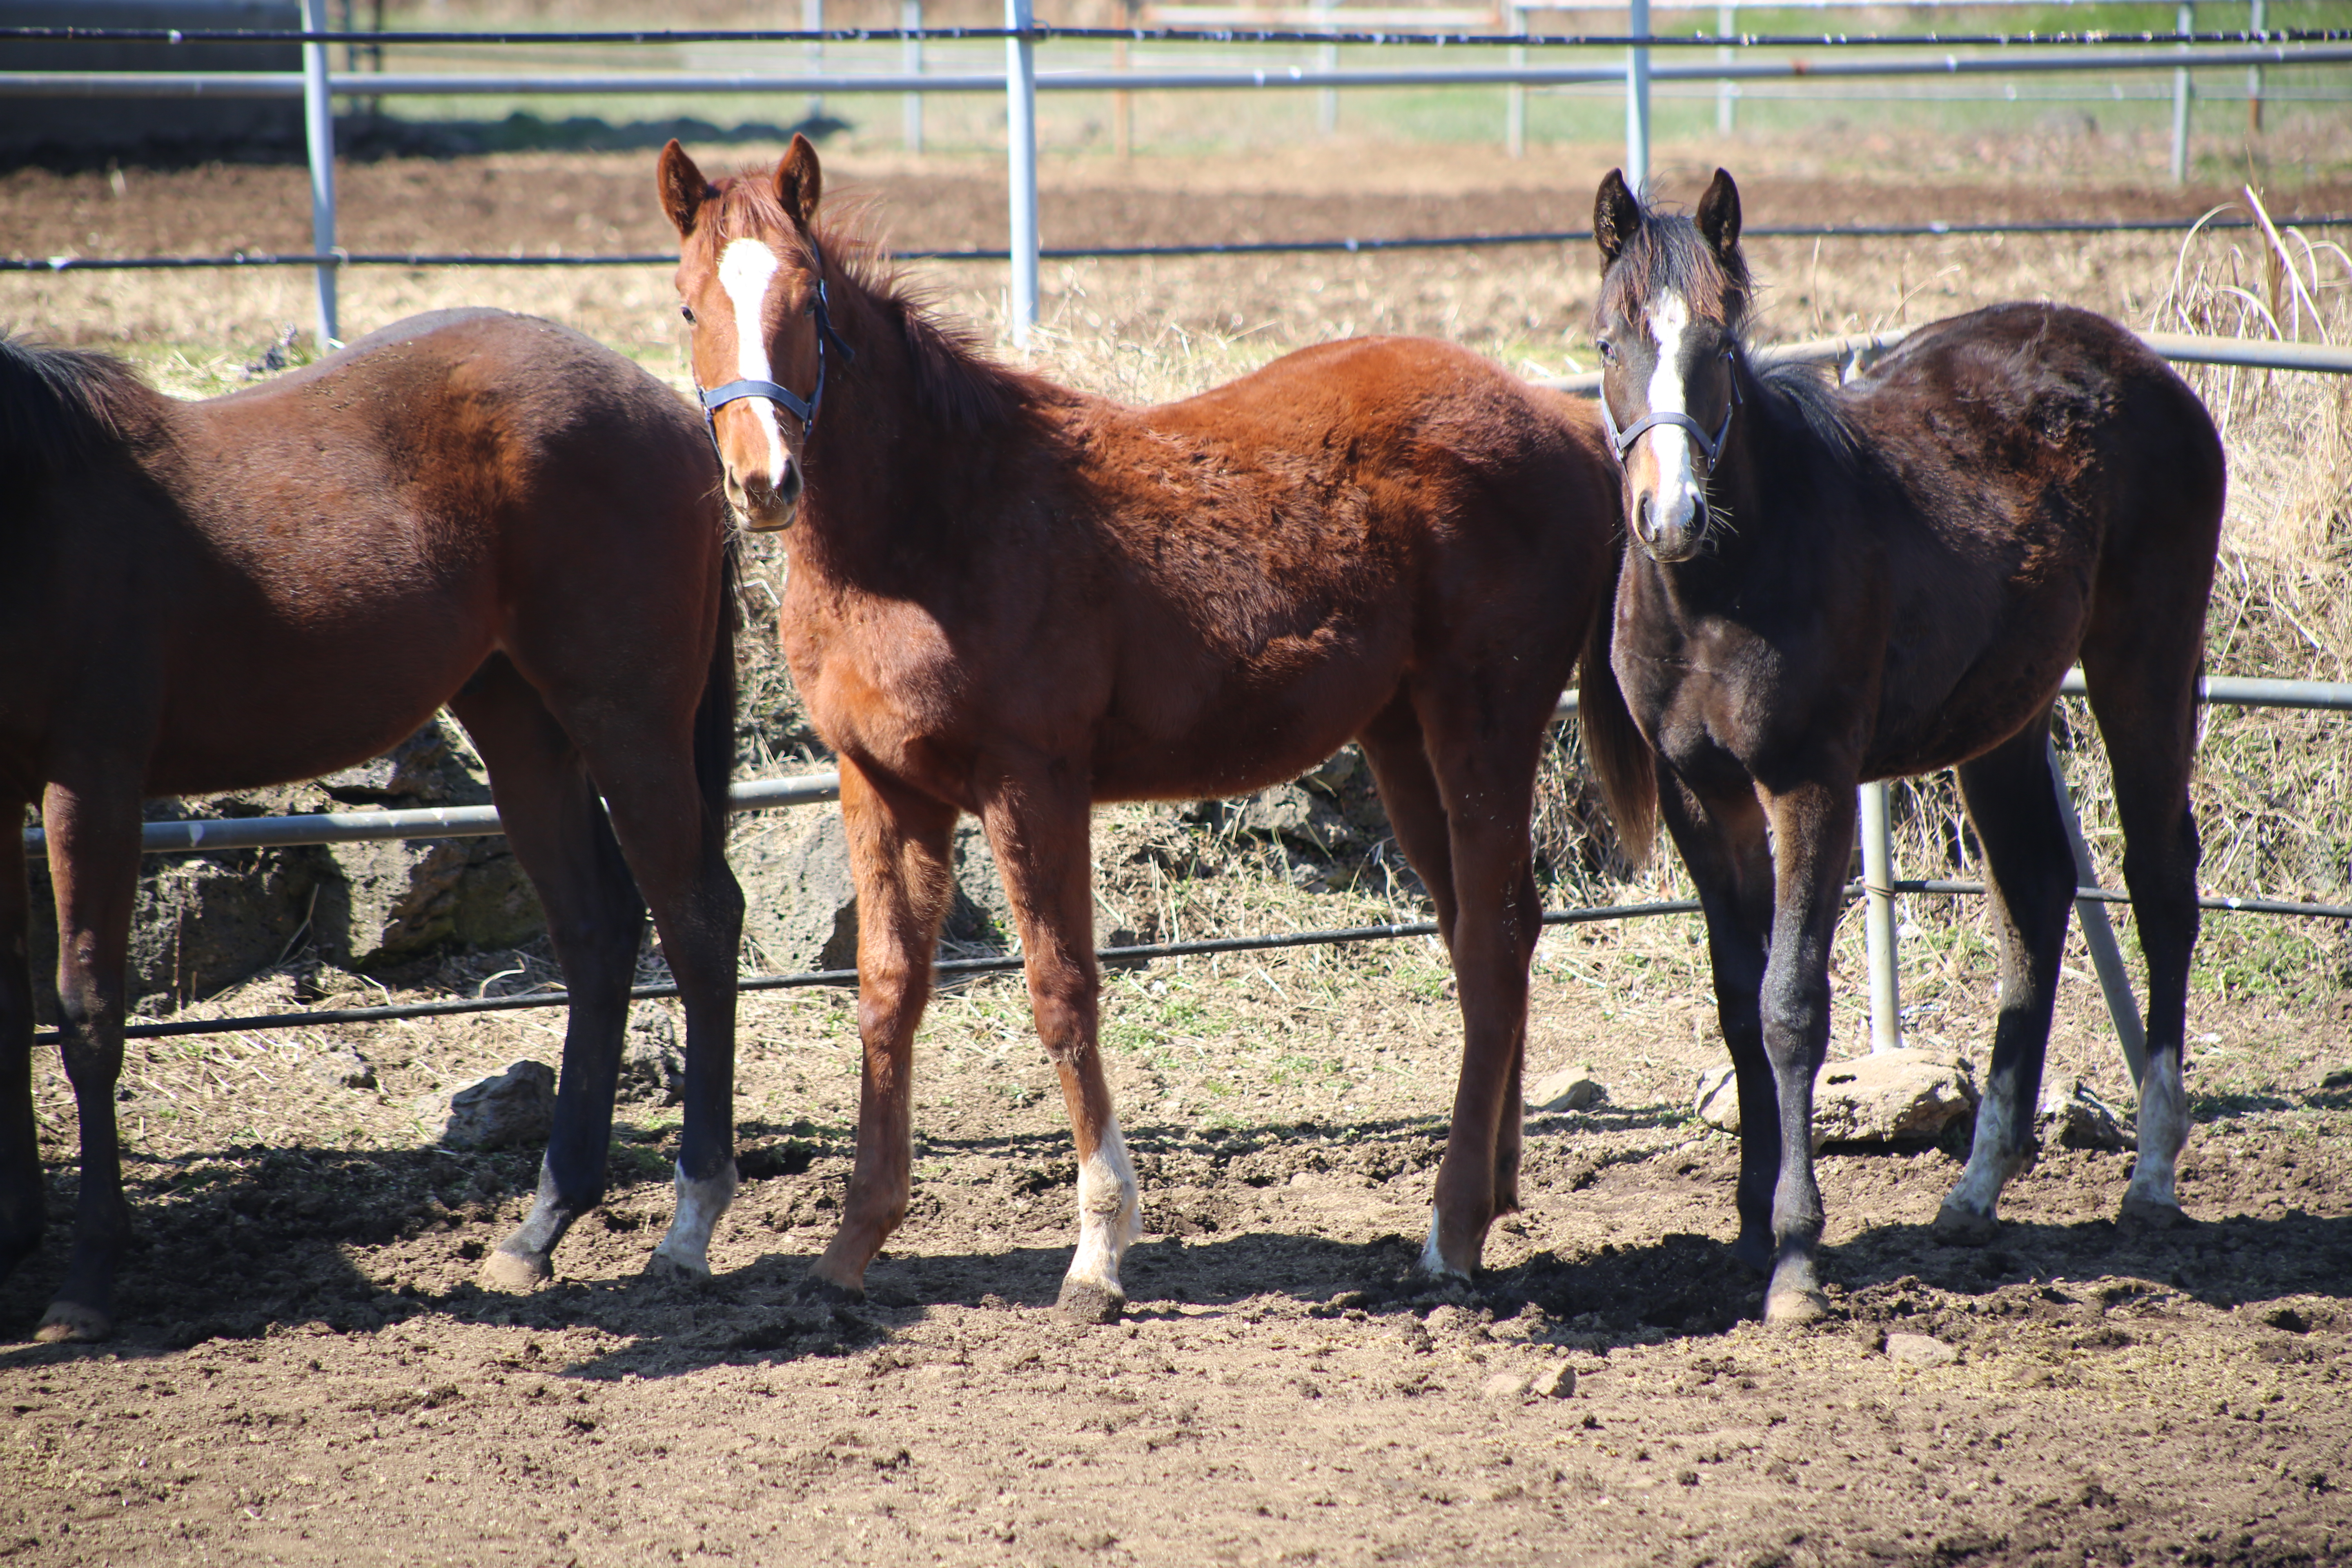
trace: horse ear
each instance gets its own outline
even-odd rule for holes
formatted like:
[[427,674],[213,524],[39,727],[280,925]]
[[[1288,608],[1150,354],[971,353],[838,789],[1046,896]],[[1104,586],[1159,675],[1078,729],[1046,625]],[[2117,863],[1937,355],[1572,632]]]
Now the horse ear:
[[1596,197],[1593,224],[1595,239],[1601,254],[1604,269],[1614,262],[1639,226],[1643,216],[1640,202],[1629,187],[1621,170],[1612,168],[1601,183]]
[[671,139],[664,148],[658,162],[657,183],[663,209],[683,239],[691,234],[702,203],[711,190],[704,175],[676,139]]
[[805,228],[815,215],[822,195],[822,173],[816,151],[806,136],[796,132],[776,172],[777,195],[785,212],[799,226]]
[[1737,250],[1741,225],[1740,205],[1737,187],[1727,171],[1718,168],[1696,208],[1696,225],[1719,258],[1727,258]]

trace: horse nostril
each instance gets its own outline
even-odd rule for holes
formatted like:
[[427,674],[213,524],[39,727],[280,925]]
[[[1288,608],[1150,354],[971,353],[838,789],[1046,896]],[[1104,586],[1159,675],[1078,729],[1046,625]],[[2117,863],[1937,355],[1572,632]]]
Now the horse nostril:
[[788,458],[782,482],[776,489],[775,493],[780,503],[786,506],[795,505],[803,489],[803,477],[798,462]]

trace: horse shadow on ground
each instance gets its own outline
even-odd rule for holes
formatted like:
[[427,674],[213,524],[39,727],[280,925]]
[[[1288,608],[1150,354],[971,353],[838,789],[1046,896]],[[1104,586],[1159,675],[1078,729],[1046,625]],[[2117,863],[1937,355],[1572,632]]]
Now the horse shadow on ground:
[[[846,1355],[878,1347],[940,1306],[1050,1313],[1070,1254],[1067,1243],[885,1255],[873,1265],[864,1302],[829,1301],[802,1292],[814,1252],[774,1250],[705,1283],[633,1276],[565,1280],[528,1297],[481,1290],[469,1275],[537,1181],[537,1153],[241,1146],[133,1165],[138,1238],[123,1271],[118,1338],[100,1347],[23,1345],[0,1352],[0,1369],[84,1355],[162,1356],[212,1339],[252,1339],[294,1328],[362,1333],[423,1318],[545,1329],[598,1327],[621,1342],[565,1370],[581,1378],[680,1375],[708,1367]],[[1263,1226],[1184,1231],[1147,1183],[1147,1238],[1129,1251],[1129,1317],[1169,1318],[1207,1310],[1367,1321],[1423,1315],[1447,1303],[1497,1321],[1539,1311],[1544,1335],[1585,1349],[1718,1336],[1756,1313],[1761,1284],[1717,1238],[1677,1232],[1566,1255],[1547,1250],[1465,1285],[1437,1287],[1412,1276],[1419,1238],[1392,1234],[1356,1242]],[[2093,1217],[2069,1223],[2012,1222],[1985,1248],[1946,1246],[1925,1225],[1875,1225],[1824,1253],[1840,1315],[1867,1325],[1987,1297],[2027,1304],[2090,1279],[2101,1303],[2177,1291],[2225,1311],[2289,1298],[2352,1298],[2352,1217],[2237,1215],[2154,1233]],[[1433,1168],[1444,1140],[1438,1117],[1209,1127],[1139,1123],[1132,1139],[1139,1162],[1189,1160],[1226,1186],[1276,1186],[1301,1167],[1384,1176]],[[849,1131],[797,1121],[741,1125],[748,1200],[772,1176],[845,1174]],[[26,1336],[61,1275],[70,1239],[72,1168],[53,1168],[46,1246],[0,1286],[0,1335]],[[1016,1191],[1067,1185],[1067,1134],[1055,1131],[920,1142],[917,1157],[988,1155]],[[647,1223],[621,1210],[661,1205],[670,1151],[616,1140],[614,1205],[583,1224],[635,1230]],[[442,1236],[448,1247],[439,1259],[363,1271],[355,1251]],[[1563,1141],[1529,1144],[1529,1160],[1575,1165],[1542,1201],[1562,1202],[1599,1167]],[[1678,1113],[1601,1109],[1540,1123],[1643,1127]],[[2304,1310],[2289,1304],[2271,1313],[2285,1328]],[[750,1203],[730,1224],[760,1224]]]

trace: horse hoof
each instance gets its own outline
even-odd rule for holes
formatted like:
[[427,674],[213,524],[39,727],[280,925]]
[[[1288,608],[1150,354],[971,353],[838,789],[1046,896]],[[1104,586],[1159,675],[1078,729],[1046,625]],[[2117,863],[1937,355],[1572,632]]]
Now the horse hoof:
[[812,1274],[803,1279],[793,1289],[794,1300],[803,1303],[840,1306],[863,1304],[866,1293],[862,1287],[845,1287],[835,1281]]
[[495,1292],[522,1294],[536,1291],[551,1282],[553,1277],[551,1264],[547,1258],[497,1249],[488,1255],[478,1272],[479,1282],[483,1289]]
[[2122,1200],[2117,1221],[2118,1225],[2130,1229],[2150,1232],[2160,1232],[2189,1227],[2194,1223],[2177,1204],[2162,1203],[2128,1194]]
[[1992,1243],[1999,1236],[2000,1223],[1995,1215],[1980,1213],[1954,1205],[1948,1201],[1940,1208],[1932,1228],[1933,1236],[1949,1246],[1981,1247]]
[[35,1339],[41,1343],[93,1342],[109,1338],[114,1325],[110,1314],[72,1302],[56,1301],[48,1308],[37,1329]]
[[1764,1321],[1768,1327],[1782,1329],[1801,1329],[1816,1323],[1827,1317],[1829,1310],[1826,1297],[1817,1289],[1785,1287],[1768,1291],[1764,1304]]
[[695,1284],[709,1282],[713,1273],[706,1263],[677,1257],[657,1248],[648,1257],[642,1274],[649,1279]]
[[1124,1295],[1097,1282],[1066,1279],[1059,1295],[1056,1309],[1080,1322],[1089,1324],[1107,1324],[1118,1321],[1127,1302]]

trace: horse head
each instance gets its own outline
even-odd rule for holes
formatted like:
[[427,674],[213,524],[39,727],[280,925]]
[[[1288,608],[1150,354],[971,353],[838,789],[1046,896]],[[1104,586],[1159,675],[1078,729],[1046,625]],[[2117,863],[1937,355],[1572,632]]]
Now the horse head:
[[790,527],[801,497],[807,445],[819,418],[830,358],[846,363],[851,353],[832,327],[822,252],[812,226],[822,193],[822,174],[814,145],[798,134],[771,175],[751,172],[712,184],[674,139],[664,148],[657,171],[661,203],[681,238],[681,257],[676,282],[692,337],[690,357],[697,387],[723,469],[728,498],[754,531]]
[[1661,563],[1686,560],[1708,552],[1715,516],[1708,489],[1729,441],[1738,404],[1740,336],[1749,300],[1748,275],[1738,245],[1740,204],[1728,173],[1718,169],[1692,218],[1645,208],[1617,169],[1609,172],[1596,197],[1594,233],[1602,258],[1603,279],[1592,331],[1603,360],[1601,410],[1626,481],[1623,489],[1628,531]]

